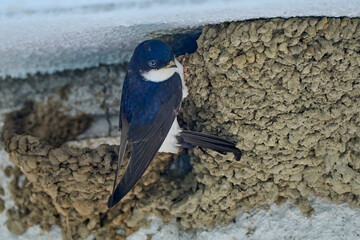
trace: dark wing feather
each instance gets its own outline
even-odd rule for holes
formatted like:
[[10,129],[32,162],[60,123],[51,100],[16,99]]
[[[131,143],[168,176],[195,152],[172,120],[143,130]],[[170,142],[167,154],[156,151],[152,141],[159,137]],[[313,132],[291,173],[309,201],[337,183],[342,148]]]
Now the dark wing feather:
[[175,81],[170,83],[174,89],[168,89],[171,91],[170,98],[163,102],[154,120],[149,124],[135,128],[137,129],[130,129],[128,136],[128,140],[133,142],[132,152],[128,166],[119,184],[109,199],[108,206],[110,208],[119,202],[133,187],[138,181],[145,171],[158,151],[165,139],[179,111],[182,99],[182,94],[181,81],[179,76],[175,74]]
[[[120,170],[124,156],[126,148],[128,142],[127,137],[129,129],[129,125],[126,119],[122,119],[121,113],[120,115],[121,122],[122,124],[120,125],[121,131],[120,129],[121,133],[120,142],[118,158],[117,163],[117,167],[116,171],[115,176],[113,187],[113,192],[114,194],[115,188],[116,190],[116,185],[118,177],[118,174]],[[108,202],[108,204],[109,208],[114,205],[113,203],[113,193],[109,199]]]

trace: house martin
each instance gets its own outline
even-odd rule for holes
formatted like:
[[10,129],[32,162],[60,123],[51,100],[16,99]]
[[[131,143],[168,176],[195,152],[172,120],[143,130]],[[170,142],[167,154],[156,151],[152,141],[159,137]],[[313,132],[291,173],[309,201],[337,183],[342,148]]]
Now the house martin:
[[[236,147],[235,143],[216,136],[181,129],[178,123],[177,118],[180,108],[183,99],[188,95],[188,91],[184,81],[183,67],[176,59],[171,47],[163,41],[159,40],[148,40],[139,44],[136,48],[130,61],[128,70],[123,85],[120,109],[119,128],[121,132],[119,152],[117,167],[114,183],[113,192],[108,201],[108,207],[110,208],[117,204],[135,185],[148,167],[157,152],[179,153],[180,148],[191,148],[195,147],[208,148],[223,154],[227,152],[233,152],[237,160],[240,160],[242,152]],[[118,185],[116,186],[119,171],[128,141],[132,143],[132,147],[130,159],[126,170]]]

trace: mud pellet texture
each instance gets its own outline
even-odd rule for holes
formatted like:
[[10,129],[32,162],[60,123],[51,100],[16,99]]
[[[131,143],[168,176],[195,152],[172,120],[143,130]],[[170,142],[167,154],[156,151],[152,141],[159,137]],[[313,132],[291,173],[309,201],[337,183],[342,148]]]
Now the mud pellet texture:
[[[182,217],[188,226],[199,226],[204,223],[211,225],[216,222],[227,222],[233,217],[238,207],[248,210],[262,203],[278,201],[278,199],[290,199],[304,214],[311,215],[313,210],[307,199],[312,195],[320,196],[338,204],[346,201],[350,207],[357,207],[359,203],[360,175],[360,42],[360,29],[359,18],[301,18],[262,20],[223,24],[205,27],[198,41],[198,51],[187,58],[190,76],[187,80],[189,95],[183,107],[184,119],[193,129],[226,137],[238,142],[237,146],[245,152],[240,163],[234,162],[232,157],[211,153],[205,155],[200,151],[195,151],[194,168],[196,178],[203,186],[194,211]],[[210,221],[208,216],[215,216]]]
[[[204,27],[198,42],[198,51],[183,58],[189,95],[182,107],[181,117],[186,128],[213,134],[235,141],[244,154],[241,162],[236,162],[232,154],[222,155],[212,151],[190,150],[192,172],[182,177],[167,173],[176,156],[159,153],[137,186],[112,210],[107,210],[106,201],[111,192],[116,164],[118,146],[102,145],[95,149],[78,149],[60,145],[70,136],[56,136],[57,142],[51,142],[51,124],[33,126],[31,119],[37,117],[46,119],[51,113],[44,112],[35,106],[31,112],[23,110],[7,118],[3,130],[3,140],[12,160],[24,173],[31,184],[26,189],[33,191],[39,202],[48,199],[47,216],[53,216],[51,224],[57,223],[62,226],[64,239],[82,239],[91,233],[98,239],[122,239],[146,223],[145,218],[151,214],[159,216],[166,222],[175,218],[186,228],[212,227],[218,224],[226,224],[234,218],[239,207],[246,211],[273,202],[280,204],[288,199],[309,217],[314,212],[307,198],[315,194],[337,204],[347,202],[351,208],[358,207],[360,183],[360,29],[359,18],[310,18],[272,19],[229,23]],[[65,116],[62,126],[70,131],[73,121]],[[75,122],[79,133],[84,125],[78,116]],[[18,220],[24,206],[12,214],[14,221]],[[20,234],[26,227],[20,226],[12,231]],[[33,209],[26,209],[27,214],[38,211],[34,204]],[[126,235],[116,235],[114,230],[122,230]],[[41,220],[37,219],[31,223],[36,224]],[[41,108],[50,112],[52,108]],[[25,129],[17,129],[20,125]]]
[[1,197],[0,200],[0,213],[2,213],[5,209],[5,203],[3,199]]

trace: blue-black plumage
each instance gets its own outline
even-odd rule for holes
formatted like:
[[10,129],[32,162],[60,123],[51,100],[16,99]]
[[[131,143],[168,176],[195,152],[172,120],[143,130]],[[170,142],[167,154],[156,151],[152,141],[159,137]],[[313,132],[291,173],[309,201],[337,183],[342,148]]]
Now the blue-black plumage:
[[[128,193],[141,177],[158,151],[162,152],[179,153],[179,147],[189,148],[198,146],[212,149],[221,153],[233,152],[238,161],[241,156],[241,151],[236,148],[235,144],[219,137],[180,129],[176,118],[179,112],[182,100],[187,94],[187,89],[184,82],[183,69],[180,63],[176,60],[173,52],[169,46],[164,42],[159,40],[149,40],[139,44],[133,53],[124,82],[121,100],[119,126],[121,133],[118,162],[114,184],[114,190],[108,201],[108,207],[111,208],[117,203]],[[119,168],[120,168],[128,141],[132,142],[132,149],[129,163],[125,172],[121,179],[120,183],[116,186]]]

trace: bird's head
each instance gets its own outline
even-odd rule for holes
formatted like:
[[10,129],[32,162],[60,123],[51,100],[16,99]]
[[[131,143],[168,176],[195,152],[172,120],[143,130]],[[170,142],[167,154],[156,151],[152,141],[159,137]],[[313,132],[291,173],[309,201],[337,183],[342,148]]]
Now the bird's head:
[[159,40],[148,40],[139,44],[134,51],[133,55],[130,62],[130,68],[134,70],[139,72],[147,81],[160,82],[166,80],[172,76],[177,70],[177,66],[175,62],[175,57],[173,52],[169,45],[163,41]]

